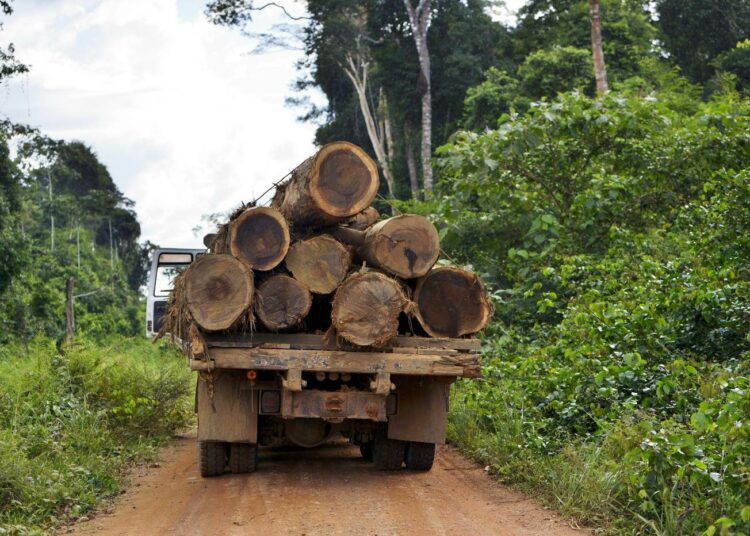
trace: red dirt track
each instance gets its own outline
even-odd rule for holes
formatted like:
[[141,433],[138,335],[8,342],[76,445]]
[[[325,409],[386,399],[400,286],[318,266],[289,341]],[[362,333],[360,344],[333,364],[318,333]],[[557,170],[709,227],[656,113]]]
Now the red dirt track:
[[228,475],[203,480],[198,473],[196,439],[181,438],[164,451],[159,466],[135,471],[132,486],[111,512],[74,526],[72,532],[79,535],[350,535],[416,535],[579,536],[587,532],[572,529],[555,515],[522,495],[498,485],[477,465],[467,460],[450,447],[440,447],[433,471],[425,473],[402,471],[387,473],[377,471],[360,457],[358,448],[343,444],[334,444],[309,450],[261,449],[258,473],[248,475]]

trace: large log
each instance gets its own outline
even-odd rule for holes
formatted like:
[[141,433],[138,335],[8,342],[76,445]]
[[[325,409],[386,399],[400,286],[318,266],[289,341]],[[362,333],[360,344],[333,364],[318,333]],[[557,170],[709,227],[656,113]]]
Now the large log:
[[363,149],[347,142],[335,142],[326,145],[315,155],[305,161],[292,172],[291,177],[286,183],[278,187],[272,203],[292,225],[300,228],[334,224],[346,221],[368,207],[377,193],[379,185],[379,177],[376,165]]
[[185,298],[189,312],[196,323],[205,331],[217,331],[229,328],[251,307],[254,287],[252,271],[240,261],[229,255],[221,254],[200,256],[184,274]]
[[351,262],[351,256],[348,249],[329,235],[320,235],[309,239],[296,242],[291,246],[285,260],[286,267],[294,277],[308,287],[311,292],[318,294],[328,294],[334,291],[347,275]]
[[236,218],[229,223],[227,242],[229,252],[252,269],[263,271],[270,270],[278,265],[284,258],[289,248],[290,242],[289,228],[284,218],[278,210],[268,207],[252,207],[246,209]]
[[423,276],[430,270],[437,260],[440,252],[439,237],[434,225],[425,218],[419,215],[405,214],[381,221],[362,231],[340,226],[331,230],[331,234],[339,240],[354,247],[358,255],[368,263],[373,266],[405,279],[411,279]]
[[293,278],[283,274],[276,274],[267,278],[259,287],[256,293],[255,310],[257,316],[265,327],[271,330],[285,329],[299,324],[309,312],[312,302],[312,297],[306,286]]
[[350,276],[337,289],[332,306],[332,324],[338,335],[351,343],[362,346],[381,346],[397,335],[399,314],[405,310],[409,302],[400,283],[381,273],[366,270]]
[[492,306],[484,285],[476,274],[454,267],[440,267],[432,270],[418,281],[414,296],[416,316],[425,331],[431,336],[451,338],[477,333],[487,326],[492,316]]
[[346,225],[351,228],[362,231],[374,224],[380,219],[380,213],[373,207],[369,207],[364,210],[353,217]]

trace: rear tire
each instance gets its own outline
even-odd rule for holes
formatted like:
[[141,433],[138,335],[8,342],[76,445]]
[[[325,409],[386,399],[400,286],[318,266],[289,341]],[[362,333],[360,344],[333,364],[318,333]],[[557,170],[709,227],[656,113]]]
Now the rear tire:
[[219,442],[199,441],[199,466],[201,477],[211,477],[223,474],[226,465],[227,453],[226,444]]
[[255,472],[257,468],[257,461],[258,453],[257,444],[239,443],[232,443],[230,446],[229,461],[229,467],[231,472],[235,474],[250,473]]
[[359,445],[360,452],[364,460],[369,461],[373,461],[373,442],[366,442],[368,443],[363,443]]
[[405,454],[406,442],[387,438],[384,430],[376,436],[373,446],[373,459],[376,468],[380,470],[391,471],[400,469],[404,460]]
[[407,469],[421,471],[429,471],[433,466],[435,454],[435,444],[433,443],[409,442],[406,448],[405,462]]

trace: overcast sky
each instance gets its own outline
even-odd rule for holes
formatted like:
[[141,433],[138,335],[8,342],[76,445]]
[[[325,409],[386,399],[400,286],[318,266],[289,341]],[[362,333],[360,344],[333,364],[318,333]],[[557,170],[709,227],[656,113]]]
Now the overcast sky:
[[[124,195],[135,201],[143,238],[164,246],[199,247],[202,239],[192,232],[203,214],[228,211],[243,201],[251,200],[313,152],[314,125],[296,122],[299,110],[287,108],[283,103],[296,76],[294,65],[300,52],[279,51],[258,55],[247,54],[254,45],[235,30],[210,25],[203,14],[205,0],[25,0],[14,2],[15,12],[6,22],[1,39],[15,43],[18,58],[31,66],[31,72],[12,81],[0,91],[0,111],[15,121],[32,124],[54,138],[83,141],[94,149]],[[276,10],[266,9],[256,18],[257,29],[284,21]],[[508,0],[508,7],[515,10],[524,0]],[[284,2],[299,14],[300,3]]]

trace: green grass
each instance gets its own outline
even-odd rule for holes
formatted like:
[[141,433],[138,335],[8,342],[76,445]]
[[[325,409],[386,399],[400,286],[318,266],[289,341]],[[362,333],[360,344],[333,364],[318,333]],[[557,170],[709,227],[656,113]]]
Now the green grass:
[[[522,399],[520,381],[506,391],[488,386],[480,386],[478,390],[461,381],[453,389],[447,439],[466,454],[488,467],[491,474],[503,482],[524,491],[559,511],[574,523],[596,529],[597,533],[614,535],[647,534],[673,536],[693,534],[746,536],[750,518],[750,489],[719,483],[713,488],[672,459],[665,456],[657,462],[640,454],[647,448],[659,449],[646,441],[659,437],[654,430],[676,442],[682,441],[673,431],[663,432],[672,425],[665,421],[655,426],[636,411],[612,424],[603,424],[600,432],[587,438],[548,438],[556,447],[548,449],[535,442],[530,443],[528,438],[544,438],[544,431],[537,418],[519,410],[513,400]],[[488,412],[477,400],[476,392],[487,394],[491,392],[494,411]],[[682,449],[669,445],[671,455]],[[660,463],[663,467],[663,473],[654,470]],[[657,492],[648,491],[644,480]],[[710,446],[697,444],[698,448],[708,450]]]
[[0,346],[0,534],[39,534],[91,512],[105,499],[120,491],[126,469],[135,462],[155,456],[158,447],[175,431],[189,424],[192,417],[191,375],[180,354],[164,345],[153,345],[144,338],[115,338],[107,346],[84,342],[62,355],[58,354],[51,340],[36,340],[28,348]]

